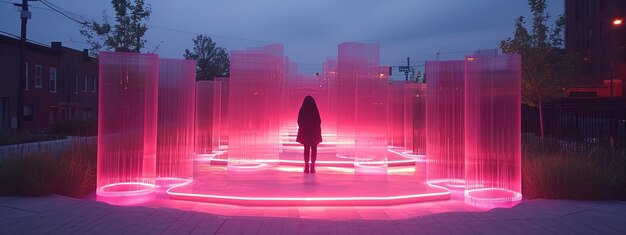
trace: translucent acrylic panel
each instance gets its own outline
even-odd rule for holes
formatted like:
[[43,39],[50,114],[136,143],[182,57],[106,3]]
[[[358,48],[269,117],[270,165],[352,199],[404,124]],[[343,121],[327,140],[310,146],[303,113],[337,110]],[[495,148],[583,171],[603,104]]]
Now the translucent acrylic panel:
[[425,113],[426,105],[426,84],[420,83],[407,83],[405,86],[404,116],[405,144],[405,148],[412,152],[410,154],[421,155],[426,155],[426,111]]
[[325,117],[322,119],[323,141],[328,142],[337,142],[337,106],[338,98],[337,100],[338,92],[337,88],[338,86],[337,73],[337,69],[338,63],[337,58],[328,58],[323,65],[322,81],[321,82],[325,88],[323,91],[326,98],[327,105],[325,113]]
[[[376,69],[380,61],[379,44],[367,44],[361,43],[347,42],[341,43],[338,47],[336,102],[337,126],[337,156],[341,158],[347,158],[354,159],[355,155],[355,125],[357,80],[360,78],[370,78],[375,77]],[[368,87],[369,82],[364,82],[363,88]]]
[[[378,44],[350,43],[344,43],[340,45],[339,67],[340,75],[342,77],[342,60],[348,60],[349,70],[344,74],[352,76],[356,81],[355,107],[354,112],[355,117],[354,122],[355,162],[356,172],[379,173],[386,173],[387,147],[387,103],[388,95],[387,79],[379,77],[379,65],[380,57]],[[342,57],[342,52],[348,55]],[[340,92],[345,91],[340,88]]]
[[139,196],[155,192],[156,161],[158,80],[158,55],[151,54],[107,52],[101,51],[99,55],[99,93],[97,168],[97,188],[96,192],[99,197]]
[[221,146],[222,129],[223,131],[222,124],[222,82],[218,81],[213,81],[212,104],[211,108],[212,112],[211,123],[211,146],[212,152],[222,150],[220,144]]
[[194,133],[194,125],[196,78],[196,63],[194,60],[172,59],[162,59],[159,59],[158,127],[157,150],[157,180],[160,185],[167,185],[192,181],[193,173]]
[[220,89],[219,87],[220,93],[219,97],[220,97],[220,122],[219,145],[219,149],[224,150],[228,148],[228,133],[229,129],[228,124],[229,93],[229,83],[230,79],[223,77],[217,77],[214,81],[219,81],[221,84]]
[[387,100],[387,96],[388,88],[386,79],[380,78],[374,74],[374,76],[367,76],[359,77],[357,83],[356,117],[355,120],[355,150],[356,154],[355,159],[356,172],[375,172],[386,173],[387,149],[387,111],[388,107]]
[[428,182],[442,185],[448,187],[464,187],[465,166],[464,119],[464,61],[426,61],[426,74],[428,74],[427,100],[426,107],[426,120],[427,136],[426,140],[428,161],[427,168]]
[[465,62],[465,197],[466,203],[483,207],[506,207],[511,206],[522,199],[521,190],[521,91],[520,87],[521,75],[521,55],[494,55],[487,55],[467,56]]
[[211,81],[198,81],[196,84],[196,104],[195,137],[195,152],[198,154],[210,154],[213,149],[212,141],[213,127],[214,97],[215,83]]
[[393,81],[392,85],[388,85],[389,92],[388,95],[388,102],[389,106],[388,111],[388,123],[389,137],[388,144],[391,146],[405,146],[404,141],[405,141],[404,118],[405,89],[406,81]]
[[250,48],[245,51],[232,51],[231,58],[229,100],[229,160],[229,167],[257,167],[267,163],[277,163],[279,150],[279,118],[281,109],[282,91],[282,81],[283,51],[281,45],[271,45],[266,47],[256,48]]

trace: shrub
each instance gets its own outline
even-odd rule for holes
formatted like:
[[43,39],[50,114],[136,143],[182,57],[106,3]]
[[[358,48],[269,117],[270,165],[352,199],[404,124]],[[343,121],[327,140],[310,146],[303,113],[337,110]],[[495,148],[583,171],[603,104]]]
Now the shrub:
[[579,150],[563,148],[556,141],[546,141],[542,143],[525,143],[523,147],[522,174],[523,179],[522,190],[525,198],[573,199],[584,200],[626,200],[626,156],[621,152],[599,148],[591,150]]
[[84,197],[95,189],[96,181],[96,144],[83,141],[76,141],[69,149],[59,152],[45,151],[34,154],[23,154],[17,153],[4,157],[0,158],[0,195],[5,196],[40,196],[52,194],[59,194],[74,197]]

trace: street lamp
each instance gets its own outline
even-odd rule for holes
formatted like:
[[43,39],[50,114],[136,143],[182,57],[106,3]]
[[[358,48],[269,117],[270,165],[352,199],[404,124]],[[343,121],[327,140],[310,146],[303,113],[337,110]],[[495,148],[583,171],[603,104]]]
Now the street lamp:
[[618,26],[622,25],[623,23],[623,19],[619,18],[617,18],[613,20],[613,25]]

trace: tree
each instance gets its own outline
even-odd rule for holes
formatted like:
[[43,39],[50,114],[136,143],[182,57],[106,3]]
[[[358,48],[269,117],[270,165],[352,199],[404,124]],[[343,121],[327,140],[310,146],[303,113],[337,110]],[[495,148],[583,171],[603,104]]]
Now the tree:
[[95,21],[86,22],[80,31],[81,35],[85,36],[91,47],[90,54],[97,56],[98,51],[104,48],[108,50],[131,52],[139,52],[144,47],[146,42],[143,38],[148,28],[146,24],[151,14],[151,8],[149,4],[145,4],[144,0],[111,0],[115,13],[115,25],[109,24],[108,16],[103,14],[102,19],[103,23],[99,23]]
[[578,55],[572,51],[563,49],[564,42],[562,33],[565,25],[565,19],[563,15],[559,16],[551,30],[546,24],[550,17],[549,13],[545,13],[546,5],[545,0],[529,0],[529,5],[533,16],[532,29],[530,32],[526,29],[523,15],[519,17],[515,20],[515,30],[514,37],[501,41],[500,47],[504,54],[510,54],[514,53],[522,55],[522,102],[530,106],[538,106],[539,111],[541,139],[544,135],[542,102],[554,97],[563,97],[563,90],[568,84],[571,77],[574,73]]
[[230,59],[229,55],[224,48],[215,46],[217,45],[209,36],[199,35],[193,40],[193,52],[187,49],[185,50],[184,57],[187,59],[192,59],[197,61],[197,80],[213,80],[217,77],[229,77]]

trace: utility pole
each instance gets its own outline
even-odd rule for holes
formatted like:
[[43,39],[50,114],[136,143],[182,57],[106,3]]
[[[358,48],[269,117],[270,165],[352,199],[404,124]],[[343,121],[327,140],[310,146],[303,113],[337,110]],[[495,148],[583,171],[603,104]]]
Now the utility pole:
[[[408,81],[409,81],[409,73],[408,69],[405,73],[405,80]],[[407,57],[407,68],[411,69],[410,68],[410,57]]]
[[21,15],[20,13],[21,22],[20,50],[19,79],[18,86],[17,119],[17,129],[22,131],[23,125],[23,119],[24,99],[26,82],[25,65],[26,61],[25,58],[27,43],[26,37],[27,27],[27,20],[31,17],[31,13],[28,8],[28,0],[22,0],[22,4],[13,4],[16,6],[21,6]]

